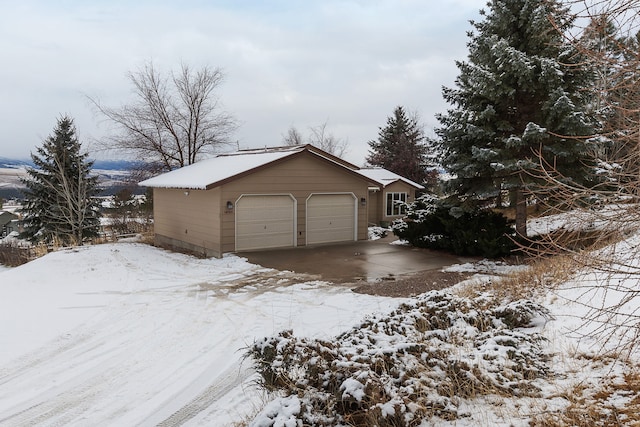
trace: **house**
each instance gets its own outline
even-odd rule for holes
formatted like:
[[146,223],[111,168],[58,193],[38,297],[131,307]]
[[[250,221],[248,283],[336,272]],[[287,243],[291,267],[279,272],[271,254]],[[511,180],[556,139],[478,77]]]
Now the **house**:
[[387,226],[391,221],[402,217],[405,213],[405,203],[409,203],[415,200],[417,191],[424,190],[423,186],[410,180],[383,168],[362,168],[357,171],[378,185],[370,187],[368,197],[368,222],[371,224]]
[[[356,166],[310,145],[290,146],[241,151],[220,155],[143,181],[139,185],[154,188],[154,233],[156,243],[163,246],[219,258],[223,253],[366,240],[371,196],[376,191],[404,191],[404,184],[369,177]],[[395,215],[381,216],[388,219]]]
[[14,231],[19,231],[19,216],[13,213],[6,211],[0,211],[0,238],[6,237],[9,234]]

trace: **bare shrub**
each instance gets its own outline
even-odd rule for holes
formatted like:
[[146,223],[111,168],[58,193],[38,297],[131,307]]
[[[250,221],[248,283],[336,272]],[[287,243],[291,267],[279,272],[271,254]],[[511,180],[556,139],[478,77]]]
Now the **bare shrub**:
[[549,312],[532,301],[503,305],[485,296],[469,299],[438,291],[432,291],[384,316],[373,316],[360,325],[330,341],[295,337],[291,330],[257,341],[248,350],[247,355],[253,358],[263,386],[269,390],[277,390],[288,396],[297,396],[301,407],[295,419],[314,425],[341,425],[416,426],[433,417],[449,420],[459,418],[458,409],[461,399],[491,394],[511,396],[537,396],[539,391],[529,380],[547,376],[549,370],[543,337],[535,332],[514,329],[515,325],[528,327],[539,318],[549,318]]
[[32,251],[30,247],[26,247],[15,242],[11,241],[11,242],[0,243],[0,264],[12,267],[18,266],[26,263],[32,259]]
[[[56,247],[53,243],[49,245],[42,242],[34,245],[26,241],[12,238],[4,238],[0,244],[0,264],[2,264],[13,267],[18,266],[45,255]],[[55,243],[60,243],[56,241]]]

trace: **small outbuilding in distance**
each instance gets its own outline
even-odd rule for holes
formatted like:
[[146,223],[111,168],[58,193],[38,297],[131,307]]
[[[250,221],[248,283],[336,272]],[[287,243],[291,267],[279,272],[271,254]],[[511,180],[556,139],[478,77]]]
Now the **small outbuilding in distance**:
[[3,238],[13,232],[20,232],[19,220],[19,216],[11,212],[5,211],[0,211],[0,238]]
[[421,186],[383,169],[362,169],[311,145],[302,145],[240,151],[224,154],[142,181],[139,185],[153,188],[154,200],[154,233],[156,245],[207,256],[221,257],[223,253],[303,246],[363,240],[368,238],[367,228],[370,222],[388,221],[403,215],[402,208],[396,208],[398,201],[411,201]]

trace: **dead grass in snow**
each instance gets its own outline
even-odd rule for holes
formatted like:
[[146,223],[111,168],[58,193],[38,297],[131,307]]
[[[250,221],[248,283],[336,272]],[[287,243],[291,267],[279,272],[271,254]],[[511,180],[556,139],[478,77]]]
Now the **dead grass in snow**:
[[495,299],[502,300],[515,301],[521,299],[530,299],[544,295],[571,278],[577,273],[577,268],[569,256],[558,256],[539,258],[528,262],[528,268],[510,273],[484,281],[471,282],[467,285],[455,290],[458,294],[470,297],[489,292]]
[[557,412],[548,412],[532,417],[530,424],[533,427],[563,427],[567,426],[584,427],[616,427],[623,426],[635,427],[640,426],[640,370],[638,366],[630,366],[629,371],[621,375],[613,375],[605,380],[599,382],[600,386],[595,389],[592,384],[579,383],[572,386],[564,392],[554,397],[561,397],[569,403],[564,410]]

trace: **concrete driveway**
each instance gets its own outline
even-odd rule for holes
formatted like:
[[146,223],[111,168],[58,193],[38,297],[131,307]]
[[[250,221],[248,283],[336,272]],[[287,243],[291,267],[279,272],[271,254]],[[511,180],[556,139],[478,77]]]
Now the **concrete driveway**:
[[323,280],[339,283],[353,283],[361,281],[371,282],[435,270],[454,264],[467,262],[471,259],[446,254],[429,250],[400,245],[390,244],[398,238],[392,235],[381,239],[331,245],[326,245],[237,253],[253,263],[280,270],[286,270],[320,276]]

